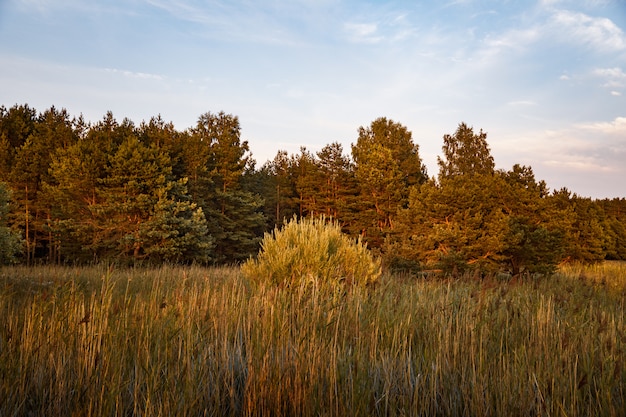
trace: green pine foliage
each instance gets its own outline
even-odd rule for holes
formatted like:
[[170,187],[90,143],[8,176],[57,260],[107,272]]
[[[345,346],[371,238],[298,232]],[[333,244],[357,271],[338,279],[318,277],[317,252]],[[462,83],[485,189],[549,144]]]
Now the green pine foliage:
[[16,263],[22,250],[23,243],[21,238],[18,233],[6,226],[6,218],[9,211],[10,192],[4,183],[0,182],[0,265]]
[[558,208],[548,196],[545,183],[536,181],[531,167],[515,165],[511,171],[495,171],[484,133],[476,134],[462,123],[454,136],[445,135],[443,148],[446,159],[440,161],[439,181],[432,180],[412,191],[408,208],[399,212],[399,232],[387,239],[385,250],[388,263],[393,267],[420,269],[440,272],[445,275],[460,276],[468,273],[486,275],[502,272],[515,276],[538,273],[551,274],[565,255],[565,238],[572,225],[569,211]]
[[352,155],[355,165],[355,175],[360,187],[358,202],[360,231],[370,246],[377,249],[381,246],[386,235],[393,230],[397,211],[406,207],[411,186],[419,185],[427,179],[426,169],[420,158],[418,145],[413,143],[411,132],[405,126],[383,117],[374,120],[368,128],[360,127],[357,143],[352,146]]
[[363,240],[375,254],[382,255],[386,267],[454,274],[550,274],[560,262],[571,261],[595,263],[605,259],[626,260],[626,199],[597,200],[581,197],[565,189],[550,192],[545,182],[535,179],[531,166],[514,165],[511,170],[497,170],[487,142],[487,134],[461,122],[454,133],[444,135],[438,176],[429,179],[410,131],[401,124],[383,117],[360,129],[350,155],[344,155],[341,143],[335,142],[314,153],[303,147],[294,156],[280,150],[274,159],[257,168],[241,131],[238,117],[224,112],[201,114],[195,127],[180,132],[158,116],[136,126],[129,118],[118,122],[110,111],[94,125],[70,116],[66,110],[52,107],[41,113],[25,104],[0,108],[0,176],[12,198],[5,210],[2,227],[23,238],[22,263],[89,263],[102,260],[124,262],[163,262],[239,264],[257,252],[264,233],[283,226],[285,219],[323,216],[332,217],[344,233]]
[[442,148],[444,158],[438,157],[438,163],[440,170],[439,176],[440,180],[446,178],[458,175],[467,175],[490,174],[494,172],[495,166],[494,160],[490,153],[489,147],[487,143],[487,134],[481,130],[479,133],[474,133],[473,128],[464,123],[460,123],[456,131],[453,135],[446,134],[443,138],[444,144]]
[[243,274],[253,282],[266,283],[281,286],[296,287],[310,284],[323,287],[335,287],[341,285],[367,286],[376,282],[381,274],[380,261],[374,258],[361,241],[356,241],[342,233],[341,228],[337,222],[322,217],[316,218],[310,217],[299,220],[295,217],[280,229],[276,228],[272,234],[266,234],[261,244],[261,250],[257,258],[248,260],[242,267]]
[[208,234],[207,221],[201,208],[188,199],[184,179],[176,182],[170,182],[157,193],[158,200],[150,211],[151,215],[149,221],[141,224],[139,232],[145,255],[152,263],[169,262],[167,263],[192,262],[205,264],[211,260],[211,256],[214,245],[214,238]]

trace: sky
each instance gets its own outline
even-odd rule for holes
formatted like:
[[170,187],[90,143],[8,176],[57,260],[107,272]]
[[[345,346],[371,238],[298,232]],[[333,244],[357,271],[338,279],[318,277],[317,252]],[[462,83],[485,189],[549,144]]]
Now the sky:
[[544,180],[552,191],[565,187],[583,197],[602,198],[626,197],[626,0],[435,0],[429,1],[271,0],[0,0],[0,105],[27,104],[41,112],[53,106],[96,123],[110,110],[119,121],[129,117],[136,125],[158,115],[181,131],[195,126],[200,114],[224,112],[239,117],[242,140],[247,140],[258,168],[280,150],[297,154],[302,146],[315,153],[331,142],[341,142],[347,155],[358,138],[358,129],[383,116],[410,129],[430,176],[437,176],[444,134],[453,134],[461,121],[485,133],[498,169],[510,170],[514,164],[531,165],[538,180]]

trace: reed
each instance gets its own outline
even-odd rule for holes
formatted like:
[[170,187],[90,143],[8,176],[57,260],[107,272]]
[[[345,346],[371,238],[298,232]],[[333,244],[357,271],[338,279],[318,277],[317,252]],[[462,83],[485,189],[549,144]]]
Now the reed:
[[625,321],[626,279],[622,263],[591,266],[566,266],[556,276],[516,282],[474,279],[438,281],[383,275],[375,287],[342,288],[307,284],[283,288],[267,283],[249,284],[237,268],[165,267],[148,269],[25,267],[0,268],[0,415],[221,415],[244,416],[277,415],[477,415],[563,415],[626,416],[626,325]]

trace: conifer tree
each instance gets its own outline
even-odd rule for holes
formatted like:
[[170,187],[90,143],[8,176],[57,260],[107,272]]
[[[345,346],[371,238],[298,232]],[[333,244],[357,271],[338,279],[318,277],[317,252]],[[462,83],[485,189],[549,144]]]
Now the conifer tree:
[[266,162],[258,172],[258,193],[263,197],[264,203],[264,210],[266,217],[266,231],[272,230],[276,227],[282,226],[284,221],[290,219],[299,213],[299,199],[297,189],[297,170],[295,158],[292,154],[291,158],[285,150],[279,150],[273,160]]
[[536,181],[531,167],[516,164],[509,172],[498,172],[504,179],[507,187],[502,191],[501,196],[503,211],[506,216],[508,225],[503,241],[505,246],[502,253],[504,257],[503,269],[513,275],[540,273],[549,274],[555,271],[558,264],[565,257],[566,240],[567,232],[571,225],[571,212],[554,204],[553,200],[548,197],[548,191],[544,181]]
[[603,199],[596,202],[603,210],[606,216],[603,225],[605,240],[605,245],[606,259],[615,260],[626,260],[626,198]]
[[294,160],[295,174],[295,180],[296,190],[298,194],[299,216],[301,218],[307,215],[315,215],[319,213],[319,192],[318,194],[320,176],[319,169],[315,156],[304,147],[301,147],[299,155],[295,156]]
[[139,233],[145,255],[151,262],[195,262],[206,263],[212,260],[214,245],[214,238],[209,235],[206,218],[201,208],[191,201],[188,195],[184,178],[177,181],[168,181],[166,185],[156,191],[157,201],[151,209],[147,222],[141,223]]
[[487,134],[481,130],[478,134],[474,133],[473,128],[468,126],[464,123],[460,123],[456,131],[453,135],[446,134],[443,138],[444,142],[442,149],[444,159],[438,156],[439,174],[439,180],[458,175],[488,175],[493,174],[495,165],[486,140]]
[[0,182],[0,266],[17,262],[18,257],[21,253],[22,249],[22,240],[18,233],[7,226],[7,214],[9,213],[10,191],[5,183]]
[[425,269],[441,271],[446,274],[481,273],[491,273],[498,270],[502,260],[503,236],[506,231],[506,223],[499,202],[498,193],[503,184],[495,175],[459,175],[437,183],[433,180],[413,189],[408,209],[400,211],[400,232],[386,243],[392,246],[387,249],[388,261],[394,266],[415,268],[419,265]]
[[145,146],[134,136],[129,136],[120,145],[116,153],[110,156],[106,177],[100,180],[99,193],[102,202],[94,207],[100,233],[97,239],[105,257],[135,262],[139,260],[162,261],[209,261],[212,239],[208,234],[204,213],[186,198],[187,191],[183,180],[173,181],[171,175],[171,166],[169,157],[155,146]]
[[52,108],[39,115],[25,141],[15,151],[13,158],[13,165],[8,177],[12,184],[15,207],[12,217],[13,223],[20,226],[24,232],[26,248],[26,261],[29,265],[36,256],[42,257],[47,255],[50,260],[54,259],[54,251],[56,246],[52,232],[50,206],[41,195],[42,184],[50,180],[49,171],[52,156],[56,152],[73,144],[76,139],[72,123],[67,112]]
[[564,250],[566,258],[585,263],[591,263],[603,260],[607,254],[607,244],[611,238],[611,233],[606,229],[606,216],[602,207],[588,198],[583,198],[571,193],[564,188],[553,193],[551,197],[557,207],[568,212],[568,226],[566,230],[566,244]]
[[409,191],[409,187],[422,183],[427,179],[426,171],[418,152],[418,146],[412,142],[411,133],[402,125],[386,118],[379,118],[372,122],[368,128],[360,127],[357,143],[352,146],[352,155],[355,165],[355,173],[360,189],[358,217],[361,229],[369,245],[373,247],[380,247],[386,233],[394,229],[394,217],[396,212],[407,205]]
[[262,211],[262,201],[241,187],[244,173],[254,167],[254,161],[250,158],[248,143],[240,138],[240,127],[238,117],[221,112],[217,114],[206,113],[200,116],[196,127],[192,132],[192,143],[196,152],[194,167],[199,179],[205,183],[203,187],[196,186],[196,194],[208,220],[209,233],[215,238],[215,261],[219,263],[233,263],[247,258],[258,250],[258,246],[265,223]]
[[46,197],[52,204],[55,232],[60,236],[59,255],[64,259],[76,262],[97,261],[103,254],[103,245],[97,208],[104,202],[100,190],[102,183],[108,175],[109,159],[117,150],[124,137],[134,135],[134,129],[131,122],[126,119],[121,126],[109,111],[103,119],[94,125],[87,127],[74,144],[66,149],[59,149],[52,157],[50,168],[50,181],[43,186]]
[[319,197],[318,210],[321,214],[338,219],[345,229],[350,230],[351,226],[354,221],[352,214],[356,211],[356,199],[358,192],[354,170],[354,166],[348,156],[344,155],[342,144],[335,142],[324,147],[317,154],[317,160],[319,180]]
[[563,257],[564,235],[568,225],[568,215],[549,200],[545,183],[536,181],[531,168],[517,165],[510,172],[495,171],[485,134],[474,135],[471,129],[461,124],[454,136],[444,135],[444,159],[439,159],[439,181],[432,180],[412,190],[408,209],[400,211],[401,232],[388,240],[386,253],[393,254],[387,262],[397,265],[439,270],[447,274],[477,273],[488,274],[501,271],[516,275],[524,273],[551,273]]

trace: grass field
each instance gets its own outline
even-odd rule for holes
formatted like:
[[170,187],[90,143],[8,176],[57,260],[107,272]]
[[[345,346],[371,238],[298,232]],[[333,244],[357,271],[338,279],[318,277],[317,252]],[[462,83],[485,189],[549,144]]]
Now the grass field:
[[385,275],[375,288],[344,291],[317,288],[312,286],[287,289],[246,283],[237,268],[164,267],[156,269],[133,269],[37,267],[5,267],[0,270],[0,416],[46,415],[51,416],[91,415],[186,416],[206,415],[303,416],[334,415],[601,416],[626,416],[626,263],[607,263],[590,267],[564,266],[556,276],[511,282],[504,280],[427,280]]

